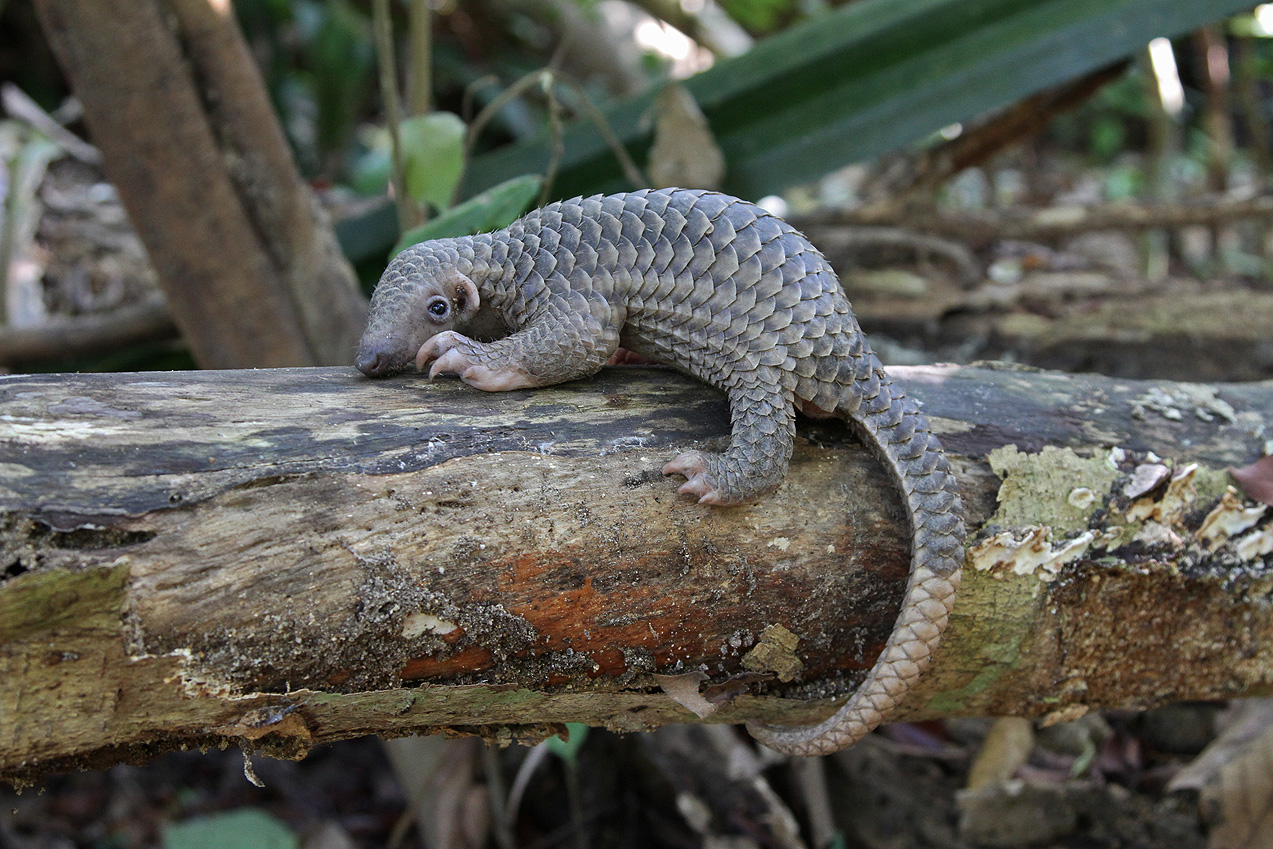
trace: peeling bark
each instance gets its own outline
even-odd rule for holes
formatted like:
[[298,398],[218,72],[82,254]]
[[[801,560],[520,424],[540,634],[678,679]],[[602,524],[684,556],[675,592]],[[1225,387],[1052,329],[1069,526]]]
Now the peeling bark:
[[[570,720],[636,731],[697,718],[659,689],[656,675],[700,674],[713,723],[761,718],[791,723],[820,718],[868,669],[891,627],[906,577],[909,532],[890,479],[838,422],[802,422],[791,477],[777,495],[756,506],[721,511],[680,500],[657,470],[681,446],[724,439],[729,415],[721,396],[665,370],[627,367],[554,389],[489,395],[411,375],[376,383],[336,369],[0,377],[0,777],[19,782],[48,771],[98,766],[186,746],[237,744],[276,755],[300,756],[314,744],[358,735],[453,729],[501,740],[542,738]],[[934,668],[905,705],[904,718],[994,713],[1067,719],[1091,709],[1244,695],[1273,682],[1273,510],[1241,496],[1225,471],[1273,450],[1273,383],[1210,385],[1128,381],[1001,368],[945,367],[892,370],[929,413],[955,464],[972,533],[963,592]]]

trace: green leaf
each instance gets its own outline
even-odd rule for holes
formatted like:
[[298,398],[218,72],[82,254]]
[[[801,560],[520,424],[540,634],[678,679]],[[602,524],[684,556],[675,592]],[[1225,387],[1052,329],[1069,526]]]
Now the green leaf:
[[320,159],[345,148],[354,130],[361,105],[366,97],[367,82],[374,68],[369,21],[347,0],[328,0],[320,5],[306,5],[306,16],[314,18],[312,34],[303,40],[301,45],[307,72],[303,77],[312,90],[316,109],[315,128]]
[[581,723],[565,723],[569,733],[569,740],[564,740],[559,737],[550,737],[545,742],[551,752],[568,762],[573,763],[577,762],[578,752],[588,735],[589,727]]
[[357,193],[364,196],[372,196],[385,194],[392,170],[392,157],[387,145],[374,144],[358,156],[351,167],[349,181],[351,188]]
[[464,143],[466,128],[462,120],[452,113],[433,112],[405,120],[400,126],[399,131],[403,151],[408,193],[417,203],[428,203],[438,209],[445,209],[449,204],[463,172],[464,160]]
[[195,818],[182,822],[165,826],[163,833],[164,849],[295,849],[300,845],[297,837],[279,820],[259,809],[245,808],[230,812]]
[[[1249,8],[1249,0],[857,0],[760,41],[750,51],[685,80],[726,157],[725,191],[752,199],[819,177],[840,167],[924,139],[948,124],[967,121],[1140,51],[1154,37],[1178,34]],[[570,123],[562,138],[564,149],[553,197],[629,188],[604,140],[587,119]],[[547,131],[536,138],[488,152],[470,163],[466,190],[479,190],[516,174],[544,171],[551,158],[551,140]],[[639,162],[650,146],[649,114],[654,91],[622,102],[604,112],[611,129]]]
[[447,211],[425,224],[410,230],[402,236],[392,251],[393,256],[412,245],[433,239],[461,236],[484,232],[505,227],[527,211],[538,196],[542,186],[542,178],[537,175],[521,175],[483,192]]
[[776,29],[784,18],[789,18],[799,11],[797,4],[788,0],[725,0],[720,5],[728,15],[752,33],[766,33]]

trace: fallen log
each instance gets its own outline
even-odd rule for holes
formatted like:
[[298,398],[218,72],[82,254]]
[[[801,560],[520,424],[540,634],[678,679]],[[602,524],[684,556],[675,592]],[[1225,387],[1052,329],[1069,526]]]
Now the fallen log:
[[924,208],[900,208],[894,203],[851,209],[831,209],[810,215],[793,217],[791,223],[803,231],[829,225],[844,227],[880,227],[897,226],[976,244],[1012,239],[1048,241],[1099,230],[1143,231],[1151,229],[1222,225],[1240,221],[1273,217],[1273,196],[1218,195],[1180,203],[1148,205],[1121,203],[1091,206],[1074,205],[1010,211],[982,210],[955,214]]
[[[541,739],[573,720],[630,732],[697,719],[682,702],[722,723],[758,718],[794,723],[825,716],[869,667],[890,629],[907,571],[908,537],[900,502],[883,470],[838,422],[802,422],[790,479],[777,495],[755,506],[720,511],[688,502],[658,470],[680,446],[723,440],[729,416],[722,396],[666,370],[628,366],[558,388],[491,395],[413,375],[372,383],[344,369],[0,377],[0,778],[21,783],[46,772],[95,767],[184,747],[235,744],[273,755],[300,757],[314,744],[361,735],[447,730],[501,741]],[[1273,683],[1273,613],[1269,603],[1273,510],[1243,497],[1224,470],[1272,452],[1273,382],[1214,385],[1129,381],[1004,367],[895,368],[896,379],[921,401],[952,456],[971,530],[964,590],[934,668],[905,705],[904,718],[989,714],[1070,718],[1092,709],[1243,695]]]

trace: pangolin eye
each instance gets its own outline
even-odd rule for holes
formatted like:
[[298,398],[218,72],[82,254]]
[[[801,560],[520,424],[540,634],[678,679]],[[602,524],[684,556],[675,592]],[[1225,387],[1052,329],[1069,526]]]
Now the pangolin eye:
[[450,311],[450,306],[447,300],[443,297],[439,296],[434,296],[428,303],[426,308],[430,316],[434,319],[440,320],[446,318]]

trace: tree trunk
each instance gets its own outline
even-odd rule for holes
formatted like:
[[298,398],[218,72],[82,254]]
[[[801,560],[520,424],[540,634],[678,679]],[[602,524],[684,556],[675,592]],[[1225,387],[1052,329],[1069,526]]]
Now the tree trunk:
[[[802,422],[790,478],[778,494],[753,507],[715,510],[678,497],[658,469],[682,445],[718,442],[727,434],[728,411],[720,395],[664,369],[616,367],[585,383],[494,395],[413,376],[373,382],[333,369],[0,377],[0,777],[22,781],[42,772],[103,765],[181,747],[234,742],[274,754],[300,755],[315,743],[356,736],[454,728],[498,739],[538,739],[570,720],[635,731],[695,718],[667,694],[696,689],[719,708],[710,721],[808,721],[827,713],[870,665],[892,625],[907,570],[909,533],[893,483],[839,422]],[[1090,709],[1242,695],[1273,683],[1273,610],[1266,604],[1273,545],[1273,510],[1243,499],[1224,470],[1269,452],[1273,383],[1207,385],[1128,381],[1003,368],[894,368],[906,391],[920,399],[952,456],[971,531],[964,589],[936,663],[898,718],[980,714],[1073,717]]]
[[84,106],[86,119],[105,165],[158,272],[174,318],[201,367],[231,367],[336,364],[346,362],[361,329],[366,309],[352,270],[340,254],[329,223],[299,176],[258,74],[226,3],[213,6],[208,0],[140,0],[123,4],[98,0],[37,0],[36,7],[49,41]]

